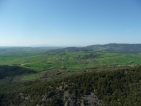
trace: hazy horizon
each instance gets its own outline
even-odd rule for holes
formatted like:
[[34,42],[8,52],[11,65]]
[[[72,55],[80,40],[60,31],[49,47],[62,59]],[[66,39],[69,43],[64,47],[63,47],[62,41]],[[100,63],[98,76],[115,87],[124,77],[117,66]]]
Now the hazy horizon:
[[136,45],[140,44],[141,46],[141,43],[107,43],[105,44],[94,44],[81,46],[62,46],[48,45],[35,45],[21,46],[0,46],[0,48],[6,48],[4,47],[8,48],[11,47],[9,48],[14,47],[20,47],[18,48],[23,47],[28,47],[26,48],[31,47],[31,48],[34,47],[32,48],[36,47],[34,48],[38,47],[36,48],[41,47],[54,48],[60,48],[73,47],[85,47],[95,45],[101,45],[114,44],[138,44]]
[[87,1],[83,0],[72,0],[68,1],[62,0],[21,0],[1,0],[0,3],[0,46],[21,46],[26,47],[42,45],[67,47],[76,46],[82,47],[90,45],[99,44],[106,44],[114,42],[116,43],[139,44],[141,41],[141,20],[140,22],[141,16],[141,2],[138,0],[91,0]]

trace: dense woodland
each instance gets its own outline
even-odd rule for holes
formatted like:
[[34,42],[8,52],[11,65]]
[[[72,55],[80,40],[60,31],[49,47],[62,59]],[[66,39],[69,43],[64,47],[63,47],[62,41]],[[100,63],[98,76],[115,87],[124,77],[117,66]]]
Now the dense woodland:
[[[137,66],[135,67],[121,68],[123,69],[112,68],[107,70],[103,69],[100,71],[83,72],[83,73],[74,74],[68,77],[65,77],[48,81],[40,82],[41,81],[31,82],[29,83],[25,82],[21,83],[26,87],[15,93],[15,91],[14,90],[8,93],[6,92],[1,92],[0,96],[1,100],[0,102],[2,106],[16,105],[31,106],[39,105],[40,106],[81,106],[83,103],[83,106],[140,106],[141,102],[140,99],[141,99],[140,95],[141,93],[140,88],[141,90],[141,66]],[[93,94],[94,98],[92,95],[90,99],[85,98]],[[69,105],[68,101],[72,102],[73,105]],[[89,100],[92,98],[93,102]]]
[[3,65],[5,66],[0,66],[0,79],[2,79],[6,77],[14,76],[18,75],[27,74],[35,73],[37,72],[30,69],[25,68],[17,66],[11,66]]

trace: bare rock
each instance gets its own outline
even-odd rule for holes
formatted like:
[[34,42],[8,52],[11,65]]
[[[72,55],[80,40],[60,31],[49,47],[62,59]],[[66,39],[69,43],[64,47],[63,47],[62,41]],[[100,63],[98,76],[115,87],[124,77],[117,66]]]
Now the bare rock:
[[75,99],[71,99],[69,98],[65,103],[65,105],[63,106],[75,106],[76,99],[75,101]]
[[93,93],[89,94],[91,95],[85,95],[84,100],[87,102],[85,106],[103,106],[104,105],[101,100],[99,100],[97,96]]

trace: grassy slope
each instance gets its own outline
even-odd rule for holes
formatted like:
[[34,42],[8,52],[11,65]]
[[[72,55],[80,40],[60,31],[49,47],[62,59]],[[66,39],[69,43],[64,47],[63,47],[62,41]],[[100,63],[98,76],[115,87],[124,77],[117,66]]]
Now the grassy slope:
[[[127,66],[125,65],[131,66],[139,64],[141,64],[141,55],[139,54],[128,54],[116,53],[100,52],[96,52],[96,53],[100,55],[97,57],[92,57],[89,55],[95,53],[95,52],[91,51],[84,51],[66,52],[62,52],[58,53],[52,52],[54,53],[43,54],[44,51],[48,49],[42,48],[37,48],[32,51],[32,49],[26,48],[23,49],[25,50],[23,53],[21,49],[21,51],[19,49],[15,50],[20,52],[17,52],[13,53],[14,51],[10,50],[13,54],[8,54],[6,50],[4,55],[1,52],[3,51],[0,51],[1,54],[0,57],[0,65],[16,65],[24,67],[35,70],[39,72],[37,75],[36,74],[26,75],[21,77],[21,80],[26,81],[34,80],[39,78],[43,76],[40,73],[40,72],[50,70],[55,69],[58,71],[55,73],[59,73],[70,72],[80,70],[88,68],[91,68],[99,66],[105,66],[109,65],[120,66]],[[42,55],[41,53],[42,51]]]
[[30,74],[32,75],[27,75],[23,77],[22,76],[22,81],[31,81],[37,79],[38,79],[42,76],[39,74]]
[[68,52],[56,54],[35,54],[28,56],[15,56],[17,55],[10,56],[12,55],[6,56],[1,56],[0,61],[0,65],[17,65],[25,67],[36,70],[36,71],[40,71],[47,70],[54,68],[60,68],[63,66],[65,66],[67,71],[68,70],[77,69],[77,70],[85,68],[90,68],[95,66],[108,65],[132,65],[141,64],[141,55],[139,54],[131,54],[113,53],[108,53],[98,52],[96,53],[101,55],[100,56],[95,58],[94,57],[84,58],[83,57],[87,56],[85,55],[89,55],[94,52],[90,51],[85,52],[81,51],[82,52]]

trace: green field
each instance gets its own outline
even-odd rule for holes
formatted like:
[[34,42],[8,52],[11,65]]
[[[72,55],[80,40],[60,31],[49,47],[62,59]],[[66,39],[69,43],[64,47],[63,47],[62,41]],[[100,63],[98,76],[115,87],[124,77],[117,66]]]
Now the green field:
[[32,69],[38,71],[46,71],[52,69],[64,70],[68,71],[69,70],[77,70],[86,68],[90,68],[98,66],[108,66],[131,66],[139,64],[141,64],[141,54],[132,54],[114,53],[102,52],[84,51],[78,51],[74,52],[70,52],[54,53],[47,54],[49,53],[47,53],[27,55],[26,56],[12,55],[4,55],[4,54],[0,56],[0,65],[16,65]]
[[120,67],[121,66],[132,66],[136,65],[141,64],[141,54],[133,54],[115,53],[105,52],[85,51],[71,51],[55,52],[57,51],[50,52],[46,52],[53,49],[49,48],[17,48],[9,49],[9,48],[4,51],[1,50],[0,53],[0,65],[18,66],[23,67],[37,71],[37,73],[35,74],[28,74],[20,77],[21,81],[30,81],[38,79],[43,76],[42,75],[41,72],[45,72],[45,73],[49,72],[51,76],[53,76],[59,73],[72,72],[79,71],[85,69],[90,69],[95,67],[104,66]]
[[32,75],[27,75],[22,77],[22,81],[31,81],[37,79],[38,79],[42,76],[39,74],[30,74]]

